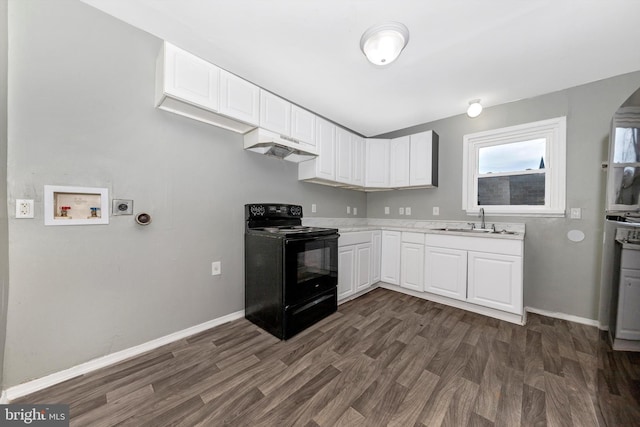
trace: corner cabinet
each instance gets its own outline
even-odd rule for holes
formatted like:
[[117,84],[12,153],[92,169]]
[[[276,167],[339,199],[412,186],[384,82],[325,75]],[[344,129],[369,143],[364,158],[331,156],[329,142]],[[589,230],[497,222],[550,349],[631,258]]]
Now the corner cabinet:
[[[436,132],[428,131],[389,140],[372,138],[365,139],[344,129],[335,126],[335,154],[329,151],[325,156],[320,146],[318,158],[299,164],[299,180],[366,191],[419,188],[432,188],[438,186],[438,174],[439,138]],[[319,169],[321,164],[331,165],[335,166],[335,176],[322,173]],[[318,144],[322,144],[321,138],[317,138]]]

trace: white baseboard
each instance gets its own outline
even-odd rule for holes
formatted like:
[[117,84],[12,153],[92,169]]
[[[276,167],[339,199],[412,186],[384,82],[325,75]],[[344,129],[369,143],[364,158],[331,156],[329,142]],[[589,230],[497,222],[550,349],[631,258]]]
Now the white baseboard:
[[548,317],[560,319],[591,326],[595,326],[599,328],[601,326],[597,320],[585,318],[577,316],[559,312],[553,312],[536,308],[530,307],[525,307],[525,311],[533,313],[542,315]]
[[10,387],[2,391],[0,403],[7,403],[20,397],[27,395],[70,379],[122,361],[170,343],[198,333],[219,325],[244,317],[244,309],[203,323],[202,323],[121,351],[97,358],[73,367],[24,383]]
[[380,287],[409,295],[461,309],[516,324],[521,325],[525,324],[523,316],[473,304],[430,293],[418,292],[395,285],[384,282],[380,282]]

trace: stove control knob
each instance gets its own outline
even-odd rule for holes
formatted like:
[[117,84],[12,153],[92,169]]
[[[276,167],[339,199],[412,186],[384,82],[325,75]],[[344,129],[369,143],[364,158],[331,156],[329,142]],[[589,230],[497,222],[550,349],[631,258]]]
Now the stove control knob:
[[302,211],[300,206],[292,206],[290,209],[290,211],[291,215],[296,216],[300,216],[302,212],[300,211]]
[[253,205],[250,207],[250,211],[253,216],[260,216],[264,215],[265,211],[265,210],[264,206],[258,205]]

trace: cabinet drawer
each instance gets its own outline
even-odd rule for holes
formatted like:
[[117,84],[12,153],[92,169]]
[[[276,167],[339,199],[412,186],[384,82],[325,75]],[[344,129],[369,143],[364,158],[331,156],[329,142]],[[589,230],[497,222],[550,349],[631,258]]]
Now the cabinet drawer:
[[621,259],[621,268],[632,269],[640,269],[640,250],[628,249],[623,249]]
[[425,243],[425,237],[424,233],[408,232],[402,232],[402,242],[410,243],[423,244]]
[[372,239],[372,231],[364,231],[362,232],[353,232],[341,233],[338,242],[338,246],[342,247],[343,246],[353,245],[367,243],[371,243]]

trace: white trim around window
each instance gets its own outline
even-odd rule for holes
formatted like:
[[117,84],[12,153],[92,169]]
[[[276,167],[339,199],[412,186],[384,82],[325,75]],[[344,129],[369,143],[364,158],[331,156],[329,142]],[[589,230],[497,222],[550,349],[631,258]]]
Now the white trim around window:
[[[566,116],[551,119],[498,129],[465,135],[463,139],[463,174],[462,207],[470,215],[477,215],[482,207],[486,214],[497,215],[565,217],[566,197]],[[545,176],[545,192],[544,205],[478,205],[479,152],[481,148],[532,140],[541,138],[546,140],[544,172]],[[520,173],[536,173],[536,171],[523,171]]]

